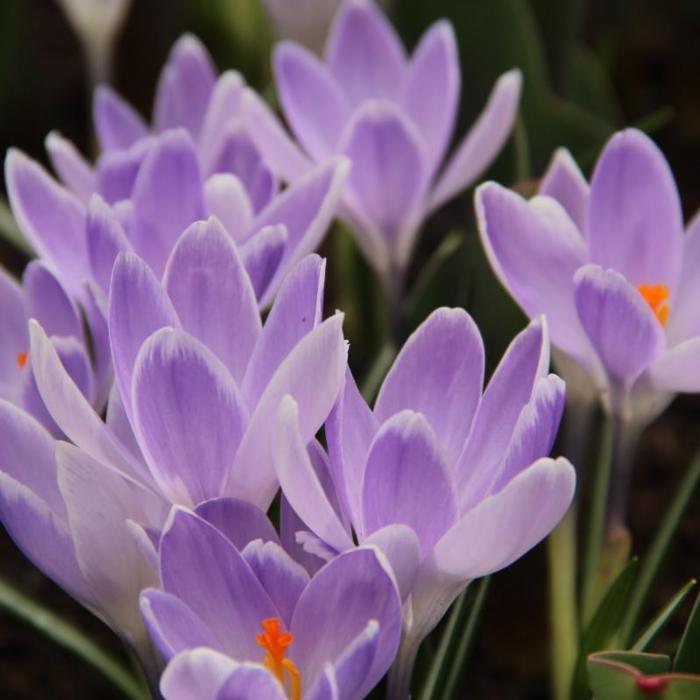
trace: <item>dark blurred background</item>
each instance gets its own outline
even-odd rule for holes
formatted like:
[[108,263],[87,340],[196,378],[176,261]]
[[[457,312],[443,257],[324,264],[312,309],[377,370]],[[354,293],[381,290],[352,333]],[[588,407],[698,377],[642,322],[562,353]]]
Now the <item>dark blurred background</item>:
[[[687,218],[700,206],[700,2],[693,0],[433,0],[394,0],[390,12],[409,48],[428,25],[439,17],[450,17],[458,35],[463,66],[460,136],[481,108],[497,75],[519,65],[525,78],[521,116],[509,144],[487,176],[530,192],[556,146],[567,146],[587,173],[611,131],[630,124],[647,130],[665,152],[678,181]],[[43,139],[56,128],[87,154],[93,153],[88,86],[79,41],[67,23],[56,0],[0,0],[0,148],[15,146],[44,161]],[[145,115],[149,115],[157,75],[174,40],[185,31],[195,32],[210,49],[220,69],[238,68],[252,85],[272,97],[268,57],[274,35],[256,0],[134,0],[117,46],[113,84]],[[463,697],[483,700],[534,700],[547,697],[548,622],[545,560],[541,547],[493,580],[475,649],[464,675]],[[413,327],[436,305],[465,305],[481,326],[492,365],[524,320],[489,273],[474,233],[470,191],[429,220],[411,271],[407,313]],[[644,435],[636,462],[631,511],[634,551],[642,554],[700,440],[700,400],[686,396],[677,400]],[[31,629],[0,612],[0,696],[4,698],[118,698],[101,677]],[[330,257],[328,307],[347,311],[346,333],[352,342],[351,362],[360,375],[368,369],[377,353],[381,303],[369,273],[345,232],[333,230],[322,251]],[[0,575],[43,602],[118,654],[120,646],[110,632],[36,571],[2,534],[0,538]],[[700,574],[700,510],[695,503],[685,518],[647,612],[660,607],[687,579]],[[17,274],[27,258],[3,238],[0,242],[0,261]],[[678,637],[687,605],[655,647],[662,652]],[[8,227],[0,215],[0,229]]]

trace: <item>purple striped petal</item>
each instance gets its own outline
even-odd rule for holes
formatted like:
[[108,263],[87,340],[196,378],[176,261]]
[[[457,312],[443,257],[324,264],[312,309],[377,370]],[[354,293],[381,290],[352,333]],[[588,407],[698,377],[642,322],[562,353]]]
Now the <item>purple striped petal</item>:
[[92,167],[80,153],[74,144],[55,131],[51,131],[45,139],[45,147],[53,169],[62,181],[83,203],[87,203],[91,195],[97,188],[96,176]]
[[100,149],[104,151],[128,148],[140,139],[148,135],[148,128],[143,118],[122,97],[109,87],[101,84],[95,91],[93,101],[93,122]]
[[217,692],[231,672],[240,665],[229,657],[211,649],[202,648],[182,652],[174,658],[162,674],[160,685],[160,690],[165,700],[216,700]]
[[539,187],[539,194],[554,198],[560,203],[576,226],[583,237],[587,236],[587,218],[590,189],[588,183],[568,150],[560,147],[555,153],[550,163]]

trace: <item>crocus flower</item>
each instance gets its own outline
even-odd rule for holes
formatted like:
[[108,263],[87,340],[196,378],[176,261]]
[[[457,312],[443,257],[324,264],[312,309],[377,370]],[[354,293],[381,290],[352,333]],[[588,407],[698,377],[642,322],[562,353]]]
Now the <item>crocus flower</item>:
[[454,128],[460,93],[460,73],[457,46],[451,25],[443,20],[429,28],[410,59],[391,25],[372,0],[346,0],[340,7],[327,42],[324,62],[299,45],[283,41],[274,53],[274,70],[283,113],[300,146],[290,140],[269,108],[251,91],[247,91],[246,108],[250,135],[274,172],[284,179],[295,180],[315,162],[323,162],[335,154],[344,154],[353,162],[340,213],[356,233],[359,244],[383,281],[388,293],[396,294],[421,225],[431,212],[471,184],[499,152],[514,122],[522,79],[517,69],[501,76],[483,112],[449,161],[444,159]]
[[97,129],[104,150],[93,172],[74,149],[55,134],[47,140],[54,167],[73,191],[58,185],[39,164],[12,149],[6,158],[6,178],[12,211],[27,239],[75,299],[81,298],[84,279],[92,280],[106,292],[114,259],[120,250],[133,250],[146,260],[160,277],[175,241],[189,224],[216,214],[238,246],[262,306],[268,306],[286,273],[307,253],[315,250],[333,217],[348,165],[338,160],[322,165],[283,192],[277,193],[277,185],[235,118],[243,85],[236,76],[222,76],[216,83],[209,59],[194,38],[188,36],[177,44],[161,78],[155,110],[156,135],[150,135],[138,116],[114,94],[105,90],[97,92],[95,113]]
[[240,551],[220,531],[193,513],[175,508],[162,537],[159,552],[161,590],[147,590],[142,595],[142,610],[155,643],[165,659],[173,659],[163,675],[160,688],[166,700],[237,698],[276,700],[357,700],[364,698],[385,673],[396,654],[401,628],[401,606],[393,574],[385,556],[375,547],[360,547],[334,558],[310,580],[307,573],[277,544],[255,539]]
[[353,547],[352,531],[359,542],[379,545],[392,563],[405,604],[403,640],[392,679],[392,697],[403,700],[408,694],[412,666],[420,641],[431,631],[459,592],[474,579],[508,566],[546,536],[568,509],[574,493],[575,473],[566,459],[547,459],[560,421],[564,398],[563,381],[548,373],[549,347],[545,321],[538,317],[513,341],[482,395],[484,353],[480,333],[466,312],[459,309],[437,309],[409,338],[386,377],[373,410],[362,399],[348,371],[343,391],[325,427],[331,459],[324,474],[322,462],[310,460],[297,424],[299,414],[295,400],[286,397],[280,410],[274,461],[286,499],[309,530],[296,535],[313,554],[328,557]]
[[674,393],[700,391],[700,313],[697,308],[699,284],[696,261],[700,247],[700,227],[696,218],[684,236],[682,213],[677,188],[666,160],[652,141],[639,131],[630,128],[613,136],[599,157],[589,185],[567,152],[558,151],[543,181],[539,195],[529,201],[494,183],[483,184],[475,194],[481,237],[494,271],[519,305],[530,316],[545,313],[550,324],[553,343],[602,398],[607,410],[625,421],[645,425],[666,405]]
[[302,406],[304,439],[310,442],[330,411],[342,383],[346,353],[340,313],[321,323],[325,263],[315,255],[305,259],[289,274],[263,327],[252,288],[233,243],[215,220],[195,224],[181,237],[169,261],[163,285],[134,253],[122,253],[115,264],[109,307],[109,332],[116,380],[107,408],[106,424],[90,405],[61,362],[56,347],[36,321],[31,321],[31,359],[38,390],[51,417],[72,444],[59,443],[54,460],[54,440],[22,410],[0,403],[4,446],[0,456],[0,511],[6,529],[34,563],[81,600],[86,600],[145,657],[150,653],[137,605],[138,592],[151,582],[154,544],[172,503],[190,506],[224,496],[267,509],[278,488],[268,432],[282,397],[291,392]]

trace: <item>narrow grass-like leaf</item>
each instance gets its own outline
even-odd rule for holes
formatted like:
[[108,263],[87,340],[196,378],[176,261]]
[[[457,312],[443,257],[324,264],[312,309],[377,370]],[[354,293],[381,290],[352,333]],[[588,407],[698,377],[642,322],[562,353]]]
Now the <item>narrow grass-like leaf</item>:
[[674,672],[700,674],[700,594],[696,601],[687,623],[674,659],[673,668]]

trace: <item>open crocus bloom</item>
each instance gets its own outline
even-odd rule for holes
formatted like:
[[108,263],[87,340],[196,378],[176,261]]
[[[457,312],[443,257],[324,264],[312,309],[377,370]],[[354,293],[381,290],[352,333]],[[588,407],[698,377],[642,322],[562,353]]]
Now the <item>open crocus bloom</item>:
[[482,395],[484,356],[480,334],[465,310],[437,309],[410,337],[386,377],[373,411],[358,393],[349,371],[339,399],[326,424],[330,461],[311,460],[297,426],[299,412],[295,401],[287,396],[280,409],[278,435],[273,458],[286,499],[309,531],[296,535],[312,553],[325,557],[353,548],[352,531],[359,542],[379,545],[392,563],[406,608],[403,640],[399,660],[403,690],[394,695],[404,698],[417,645],[436,624],[457,594],[469,581],[506,567],[546,536],[568,509],[574,493],[575,474],[567,460],[547,458],[558,428],[564,401],[564,382],[548,373],[549,347],[544,318],[537,319],[514,340]]
[[34,564],[98,611],[143,654],[144,633],[137,606],[138,593],[150,579],[148,560],[153,557],[153,542],[173,502],[190,506],[225,495],[267,509],[278,488],[268,432],[282,398],[290,392],[302,406],[304,440],[310,441],[329,414],[342,384],[346,353],[340,313],[321,323],[325,263],[315,255],[304,259],[287,278],[263,328],[253,291],[234,246],[215,220],[195,224],[183,235],[170,258],[164,285],[134,253],[122,253],[115,265],[109,308],[110,337],[116,382],[108,403],[106,424],[90,405],[61,362],[56,347],[38,323],[32,321],[30,354],[38,390],[52,419],[72,444],[60,443],[54,459],[54,440],[35,420],[8,403],[1,403],[3,448],[0,452],[0,510],[5,527]]
[[221,531],[191,512],[175,508],[162,536],[159,553],[161,590],[147,590],[142,595],[142,611],[156,646],[166,660],[173,659],[161,680],[161,690],[166,700],[244,698],[264,700],[355,700],[364,697],[384,675],[395,655],[401,631],[401,605],[391,569],[383,554],[374,547],[361,547],[335,558],[311,578],[276,542],[257,539],[237,548]]
[[508,72],[498,80],[485,109],[451,159],[443,165],[454,127],[460,92],[459,58],[452,28],[448,22],[437,22],[426,33],[410,59],[393,28],[372,0],[346,0],[340,7],[327,42],[324,62],[298,44],[282,42],[275,51],[274,67],[281,104],[288,123],[301,147],[291,141],[265,103],[250,90],[246,96],[246,113],[250,135],[272,169],[283,179],[294,181],[314,162],[323,162],[338,153],[353,161],[340,212],[352,227],[365,254],[386,284],[395,284],[407,265],[420,226],[429,213],[471,184],[498,153],[510,131],[519,101],[521,78],[519,71]]
[[12,149],[6,158],[6,177],[12,210],[26,238],[74,298],[82,299],[84,280],[92,280],[106,293],[114,260],[119,251],[135,250],[160,277],[174,244],[188,225],[215,214],[238,247],[261,306],[268,306],[287,272],[305,255],[316,248],[333,217],[348,165],[340,160],[323,164],[281,193],[240,126],[239,107],[242,83],[230,76],[222,76],[217,83],[204,49],[190,36],[178,42],[162,75],[156,102],[155,134],[150,134],[129,107],[104,89],[96,94],[95,123],[104,150],[93,171],[55,134],[47,140],[54,167],[72,190],[59,185],[37,162]]
[[602,396],[607,410],[625,420],[643,425],[661,410],[675,392],[700,391],[700,313],[697,308],[700,280],[697,269],[700,241],[698,218],[691,223],[685,236],[678,192],[667,162],[652,141],[638,130],[629,129],[614,135],[600,155],[589,186],[566,151],[556,155],[537,195],[530,202],[494,183],[483,184],[475,194],[481,236],[493,268],[506,288],[528,315],[547,314],[554,345],[584,370],[589,382]]

